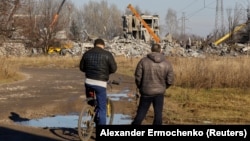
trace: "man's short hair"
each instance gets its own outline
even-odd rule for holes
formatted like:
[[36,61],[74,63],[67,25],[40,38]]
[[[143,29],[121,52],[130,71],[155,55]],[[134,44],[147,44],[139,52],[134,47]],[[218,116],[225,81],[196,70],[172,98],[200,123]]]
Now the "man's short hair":
[[154,52],[161,52],[161,45],[159,44],[153,44],[151,48],[151,51]]
[[94,41],[94,46],[96,46],[98,44],[106,46],[105,45],[104,40],[99,38]]

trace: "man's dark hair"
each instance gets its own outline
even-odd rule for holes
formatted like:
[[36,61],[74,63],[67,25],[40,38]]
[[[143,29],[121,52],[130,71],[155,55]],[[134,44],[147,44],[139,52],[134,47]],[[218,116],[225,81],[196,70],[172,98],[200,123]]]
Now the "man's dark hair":
[[154,52],[161,52],[161,48],[160,44],[153,44],[151,48],[151,51]]
[[96,44],[105,45],[104,40],[103,40],[99,38],[94,41],[94,46],[98,45]]

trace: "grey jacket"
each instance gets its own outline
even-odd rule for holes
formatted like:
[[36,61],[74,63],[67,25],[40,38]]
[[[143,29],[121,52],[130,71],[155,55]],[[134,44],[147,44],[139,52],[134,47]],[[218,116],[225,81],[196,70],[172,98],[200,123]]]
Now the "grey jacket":
[[173,69],[171,64],[162,53],[155,52],[151,52],[145,57],[141,59],[137,65],[134,76],[135,76],[135,81],[136,85],[140,92],[141,96],[152,96],[160,94],[164,94],[167,88],[173,84],[174,80],[174,74]]

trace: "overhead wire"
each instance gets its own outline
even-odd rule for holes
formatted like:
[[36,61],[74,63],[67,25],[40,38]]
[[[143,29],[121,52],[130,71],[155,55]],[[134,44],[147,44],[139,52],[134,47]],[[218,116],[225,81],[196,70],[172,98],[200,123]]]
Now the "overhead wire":
[[[204,7],[201,8],[188,15],[187,17],[190,18],[197,14],[201,11],[208,8],[207,6],[211,5],[211,4],[215,3],[216,0],[213,0],[215,1],[208,3],[210,4],[204,4]],[[211,9],[211,8],[210,7],[210,9]]]
[[193,1],[182,9],[180,10],[181,12],[192,5],[197,1],[199,0],[193,0]]
[[[216,0],[211,1],[213,2],[209,1],[211,2],[207,4],[206,5],[205,0],[204,1],[204,7],[201,8],[192,13],[185,17],[186,16],[182,17],[182,21],[183,19],[188,20],[193,16],[197,14],[201,11],[207,8],[207,6],[211,5],[211,4],[215,3]],[[192,2],[183,8],[182,9],[181,11],[184,15],[184,12],[183,11],[191,6],[199,0],[193,0]]]

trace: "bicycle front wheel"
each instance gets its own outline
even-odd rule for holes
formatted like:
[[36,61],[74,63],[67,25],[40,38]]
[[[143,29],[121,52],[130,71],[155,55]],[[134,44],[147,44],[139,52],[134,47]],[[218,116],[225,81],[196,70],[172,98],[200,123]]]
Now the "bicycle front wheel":
[[107,124],[112,125],[113,124],[114,114],[114,105],[111,99],[107,98],[107,116],[106,114],[107,118]]
[[81,141],[85,141],[89,140],[92,135],[92,134],[94,130],[95,124],[94,119],[96,114],[95,113],[95,107],[93,106],[88,105],[84,105],[78,119],[78,134],[81,140]]

